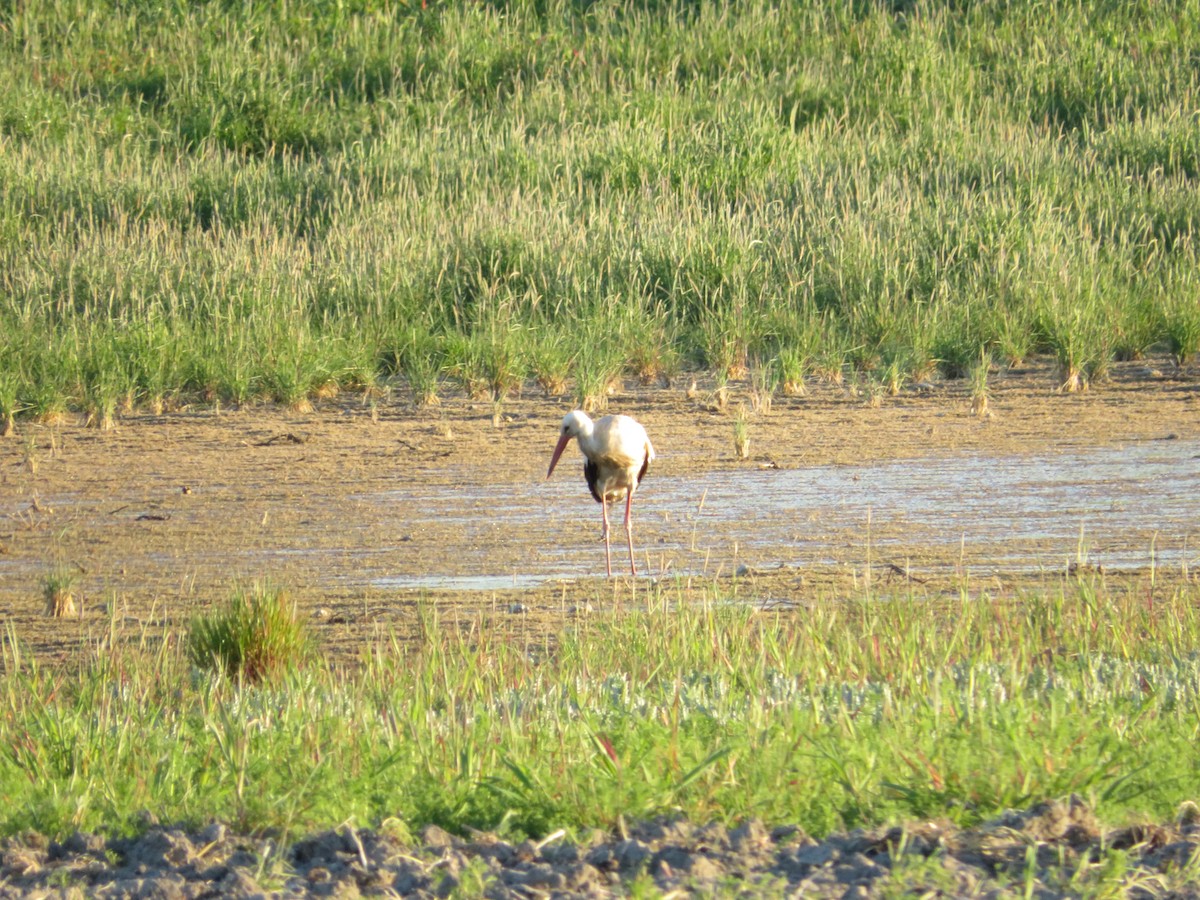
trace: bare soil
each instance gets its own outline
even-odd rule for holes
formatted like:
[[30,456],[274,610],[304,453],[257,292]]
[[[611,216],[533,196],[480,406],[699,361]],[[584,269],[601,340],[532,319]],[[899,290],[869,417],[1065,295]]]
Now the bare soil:
[[[18,423],[17,434],[0,440],[0,616],[43,663],[68,660],[89,635],[177,634],[197,612],[224,601],[236,586],[264,579],[288,588],[332,659],[352,660],[378,635],[413,636],[418,602],[437,601],[444,618],[486,624],[527,636],[551,634],[572,614],[633,598],[657,575],[681,572],[742,579],[758,597],[786,601],[848,588],[866,576],[903,580],[912,560],[928,564],[930,589],[953,586],[935,563],[948,563],[944,547],[907,547],[904,560],[867,560],[858,541],[835,548],[836,560],[778,568],[769,548],[739,555],[712,536],[680,535],[693,526],[652,513],[655,479],[693,479],[700,506],[705,484],[746,469],[792,469],[828,464],[864,468],[884,460],[922,460],[967,452],[1000,456],[1133,442],[1200,439],[1200,377],[1162,361],[1118,364],[1110,381],[1074,395],[1058,393],[1052,368],[1039,365],[993,377],[989,417],[975,416],[963,382],[910,385],[897,396],[876,398],[842,385],[813,384],[805,397],[776,397],[770,412],[750,414],[751,457],[736,459],[732,442],[734,409],[750,402],[749,384],[734,384],[726,408],[719,408],[713,386],[684,377],[669,387],[624,386],[611,396],[608,410],[632,414],[645,424],[660,454],[634,505],[644,576],[605,581],[598,513],[578,473],[563,465],[548,485],[544,475],[568,399],[526,395],[506,401],[498,420],[491,402],[450,395],[436,406],[414,407],[402,386],[375,400],[344,394],[303,412],[265,406],[237,409],[187,408],[161,415],[128,414],[107,432],[78,423]],[[522,577],[556,572],[556,549],[583,546],[594,556],[594,575],[523,586]],[[74,614],[58,618],[47,615],[46,581],[54,571],[69,575]],[[514,578],[515,588],[483,580],[484,591],[419,587],[427,576]],[[1001,591],[1028,576],[996,577],[990,587]],[[620,540],[614,544],[614,567],[624,556]]]
[[195,832],[155,826],[134,839],[77,833],[60,843],[30,832],[0,842],[0,898],[62,896],[195,898],[221,896],[242,898],[375,896],[525,898],[609,898],[633,896],[809,897],[813,898],[1083,896],[1200,898],[1195,872],[1200,836],[1196,804],[1184,803],[1175,822],[1105,829],[1079,797],[1071,797],[1004,814],[971,830],[941,820],[857,830],[815,840],[793,825],[769,829],[753,818],[733,827],[668,820],[638,823],[619,833],[592,832],[573,839],[560,832],[517,844],[483,832],[462,839],[431,825],[418,838],[345,826],[288,843],[273,835],[239,835],[217,822]]

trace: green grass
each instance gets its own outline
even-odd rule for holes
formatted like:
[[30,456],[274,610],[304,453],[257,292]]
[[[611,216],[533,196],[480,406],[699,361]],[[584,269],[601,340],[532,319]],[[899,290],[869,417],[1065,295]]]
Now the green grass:
[[232,678],[256,683],[277,678],[304,663],[312,653],[312,640],[304,623],[298,619],[295,606],[282,589],[266,585],[256,585],[249,589],[237,591],[222,608],[193,618],[186,640],[186,657],[192,664],[202,669],[215,670]]
[[382,640],[351,673],[313,664],[257,686],[218,674],[196,677],[179,644],[145,635],[141,646],[120,647],[104,635],[89,646],[78,672],[39,668],[9,633],[0,685],[0,835],[32,827],[58,836],[74,829],[136,829],[138,810],[149,810],[161,820],[198,823],[214,817],[248,828],[276,827],[292,834],[354,819],[368,825],[396,816],[414,830],[426,823],[535,835],[669,813],[733,822],[752,812],[770,822],[796,822],[815,835],[865,824],[942,816],[966,824],[1074,791],[1088,798],[1107,822],[1171,816],[1181,799],[1200,795],[1194,752],[1200,711],[1200,613],[1195,590],[1140,584],[1107,591],[1102,582],[1074,581],[1014,600],[896,594],[820,599],[798,612],[755,612],[744,592],[710,585],[697,603],[669,585],[647,589],[639,610],[604,614],[562,631],[552,646],[499,636],[492,627],[448,627],[432,605],[420,608],[420,638],[408,650]]
[[547,0],[490,3],[370,1],[317,5],[193,3],[129,4],[52,0],[8,8],[0,28],[0,271],[0,420],[78,410],[106,428],[126,410],[200,401],[304,403],[336,386],[360,388],[401,373],[421,402],[434,400],[443,377],[500,400],[529,376],[593,401],[611,369],[650,381],[696,365],[738,376],[753,359],[780,359],[794,391],[798,372],[837,378],[853,366],[891,389],[938,369],[957,378],[986,350],[1003,363],[1053,353],[1069,387],[1102,380],[1110,360],[1161,351],[1186,362],[1196,351],[1200,147],[1192,124],[1200,77],[1187,51],[1200,37],[1197,0],[1156,5],[1111,3],[709,3]]

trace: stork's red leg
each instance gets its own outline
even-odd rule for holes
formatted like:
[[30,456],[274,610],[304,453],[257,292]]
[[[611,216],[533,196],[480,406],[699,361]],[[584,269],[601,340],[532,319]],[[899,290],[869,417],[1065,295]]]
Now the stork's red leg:
[[603,530],[605,543],[606,559],[607,576],[612,578],[609,530],[609,523],[606,498],[602,498],[601,501],[603,521]]
[[627,535],[627,539],[631,569],[631,573],[636,576],[637,572],[634,557],[634,553],[632,541],[631,510],[632,495],[634,491],[630,490],[627,494],[625,516],[624,522]]

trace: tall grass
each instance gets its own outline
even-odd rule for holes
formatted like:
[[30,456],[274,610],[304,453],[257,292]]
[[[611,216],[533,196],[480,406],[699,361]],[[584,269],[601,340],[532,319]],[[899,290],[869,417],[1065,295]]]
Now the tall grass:
[[639,598],[639,609],[587,616],[546,643],[532,643],[471,622],[465,629],[442,621],[434,605],[419,609],[419,639],[408,648],[382,640],[351,673],[311,665],[257,686],[221,676],[194,677],[178,644],[148,634],[142,648],[114,646],[106,635],[88,648],[77,675],[39,668],[8,633],[0,679],[0,833],[134,827],[142,809],[166,821],[200,822],[215,817],[251,828],[277,827],[286,833],[355,820],[370,824],[395,815],[414,828],[426,823],[534,834],[668,813],[731,821],[752,813],[772,822],[796,822],[812,833],[903,818],[944,816],[968,824],[1038,800],[1076,792],[1091,798],[1108,821],[1165,816],[1200,790],[1194,751],[1200,702],[1200,616],[1195,590],[1141,584],[1115,589],[1084,579],[1016,599],[899,594],[814,599],[802,610],[764,612],[712,584],[697,597],[665,583]]
[[[0,33],[0,317],[5,372],[0,411],[50,418],[74,407],[107,425],[124,409],[200,398],[302,404],[334,385],[359,386],[394,369],[399,351],[419,398],[430,399],[448,347],[467,347],[485,389],[500,396],[531,372],[545,330],[567,328],[567,345],[610,344],[576,373],[584,378],[611,364],[647,381],[696,365],[741,377],[750,360],[780,357],[790,372],[892,369],[888,385],[925,377],[933,364],[958,377],[986,350],[1013,362],[1033,353],[1055,353],[1069,382],[1081,384],[1116,355],[1193,352],[1200,152],[1192,122],[1200,79],[1186,49],[1200,37],[1200,9],[1182,0],[1149,17],[1135,3],[847,4],[548,2],[321,4],[302,17],[279,5],[83,3],[52,0],[8,9]],[[819,345],[786,340],[786,322],[822,322]],[[412,361],[412,331],[433,336],[423,362]],[[1077,321],[1098,323],[1075,339],[1063,330]]]

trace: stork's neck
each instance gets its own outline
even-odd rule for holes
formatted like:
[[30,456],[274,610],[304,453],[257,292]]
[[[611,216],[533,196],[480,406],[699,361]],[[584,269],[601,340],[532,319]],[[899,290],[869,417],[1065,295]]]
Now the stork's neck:
[[577,420],[578,430],[577,440],[581,449],[585,454],[590,456],[592,451],[596,450],[595,443],[595,424],[590,418],[581,415]]

